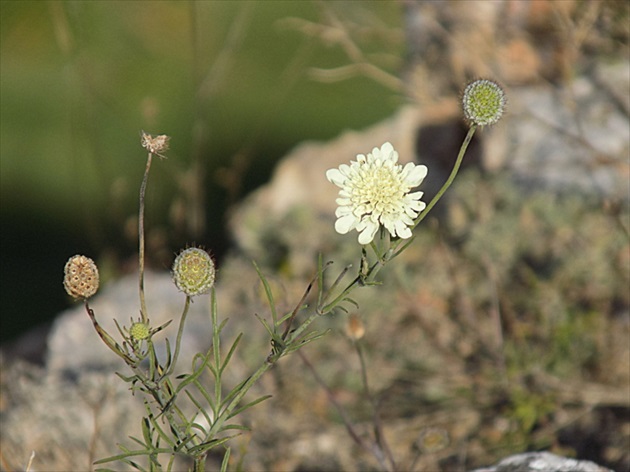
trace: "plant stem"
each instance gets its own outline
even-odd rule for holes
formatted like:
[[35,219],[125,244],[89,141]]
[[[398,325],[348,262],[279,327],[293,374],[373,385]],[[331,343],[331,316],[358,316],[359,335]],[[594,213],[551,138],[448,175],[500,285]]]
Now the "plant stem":
[[141,308],[141,314],[143,323],[148,323],[148,316],[145,298],[144,287],[145,246],[144,227],[144,201],[149,172],[152,160],[152,153],[149,152],[140,191],[139,204],[139,219],[138,223],[139,235],[139,289]]
[[396,471],[396,464],[388,444],[383,433],[380,412],[380,407],[379,403],[372,393],[369,386],[367,369],[367,365],[361,342],[360,340],[355,340],[353,344],[358,355],[360,362],[362,383],[363,383],[365,395],[371,406],[373,415],[373,428],[375,439],[375,446],[379,451],[380,455],[384,456],[383,460],[387,459],[387,470]]
[[181,346],[181,341],[185,323],[186,318],[188,313],[191,300],[191,296],[186,296],[185,306],[181,317],[176,340],[175,351],[170,364],[165,372],[161,377],[166,377],[170,376],[173,372],[178,358]]
[[431,201],[418,217],[414,223],[412,229],[414,229],[425,217],[440,199],[448,188],[449,188],[457,174],[468,146],[476,130],[476,125],[472,125],[469,130],[460,148],[455,165],[454,166],[449,177],[438,193],[434,197]]

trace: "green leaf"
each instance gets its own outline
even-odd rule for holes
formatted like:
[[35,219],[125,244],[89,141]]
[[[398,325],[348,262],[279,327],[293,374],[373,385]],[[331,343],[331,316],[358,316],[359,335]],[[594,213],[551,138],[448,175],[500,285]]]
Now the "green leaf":
[[191,455],[197,455],[205,453],[209,450],[230,440],[239,435],[233,435],[225,437],[218,439],[214,439],[200,444],[189,449],[188,452]]
[[140,450],[128,450],[124,453],[113,456],[108,457],[94,462],[95,465],[102,464],[109,462],[118,461],[124,461],[129,458],[132,457],[148,456],[152,454],[168,454],[172,453],[172,450],[164,448],[155,448],[157,449],[149,450],[144,449]]
[[[267,399],[272,397],[272,395],[265,395],[260,397],[233,411],[227,416],[227,420],[236,416],[240,413],[253,406]],[[221,428],[224,429],[226,428]]]
[[222,374],[224,370],[227,366],[230,361],[233,354],[235,352],[236,348],[242,337],[242,333],[239,333],[239,334],[234,341],[224,360],[220,370],[220,374]]
[[247,431],[251,431],[251,429],[245,426],[236,424],[229,424],[222,427],[222,429],[223,431],[228,430],[236,430]]
[[272,339],[275,334],[270,328],[266,320],[258,315],[259,314],[255,313],[254,314],[257,318],[263,325],[269,334],[272,337]]
[[227,472],[227,468],[229,461],[231,450],[232,449],[228,447],[226,450],[224,457],[222,461],[220,472]]
[[167,353],[166,357],[165,366],[165,375],[170,370],[172,363],[172,356],[171,352],[170,343],[167,336],[166,336],[165,340],[165,344]]
[[[342,300],[345,301],[353,305],[358,309],[359,308],[359,304],[354,300],[346,297]],[[370,284],[368,285],[374,285],[372,284],[374,283]]]
[[[210,417],[207,413],[205,408],[198,402],[188,390],[184,391],[199,412],[203,415],[209,426],[213,423]],[[205,429],[204,430],[204,434],[206,434]],[[212,403],[210,406],[213,407]]]
[[267,297],[271,312],[272,315],[273,325],[277,327],[277,314],[274,300],[272,292],[270,287],[266,279],[260,270],[259,266],[253,260],[253,264],[264,287],[265,292]]
[[[214,401],[203,385],[197,380],[194,380],[193,384],[194,384],[207,402],[213,412],[215,417],[217,416],[217,410]],[[211,420],[208,424],[212,424]]]
[[[175,389],[173,396],[175,396],[183,389],[189,384],[196,380],[200,377],[208,363],[210,359],[210,352],[205,356],[198,354],[194,356],[193,362],[193,366],[194,372],[188,375],[179,383]],[[204,360],[196,369],[194,366],[195,361],[200,358]]]
[[142,433],[144,438],[145,444],[150,445],[148,444],[152,444],[151,424],[148,418],[146,418],[146,417],[142,419]]

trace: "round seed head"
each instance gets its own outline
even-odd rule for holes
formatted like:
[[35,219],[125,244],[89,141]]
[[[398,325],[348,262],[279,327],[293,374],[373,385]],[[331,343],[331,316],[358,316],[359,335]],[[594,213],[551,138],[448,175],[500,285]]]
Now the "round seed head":
[[68,260],[64,269],[64,279],[63,283],[65,289],[69,295],[76,299],[87,299],[94,295],[98,289],[99,285],[99,275],[97,267],[93,260],[83,255],[75,255]]
[[199,248],[192,247],[181,252],[175,259],[172,269],[172,275],[174,282],[179,290],[190,296],[200,295],[209,292],[213,285],[215,280],[215,266],[213,260],[207,252]]
[[464,91],[462,99],[463,110],[466,118],[470,123],[480,126],[492,125],[498,121],[502,116],[504,112],[506,104],[506,97],[504,92],[500,85],[490,80],[484,79],[480,79],[472,82],[467,85]]

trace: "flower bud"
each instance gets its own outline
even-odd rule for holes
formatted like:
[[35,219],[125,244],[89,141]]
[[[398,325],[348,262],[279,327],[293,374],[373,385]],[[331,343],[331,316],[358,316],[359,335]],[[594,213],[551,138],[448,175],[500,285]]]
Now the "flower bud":
[[99,275],[97,267],[93,260],[83,255],[75,255],[68,260],[64,269],[64,277],[63,284],[67,293],[76,299],[87,299],[94,295],[98,289],[99,285]]
[[480,79],[472,82],[467,85],[464,91],[462,99],[463,110],[466,118],[470,124],[481,126],[491,125],[495,123],[502,117],[506,104],[506,97],[504,92],[500,85],[490,80],[484,79]]
[[192,247],[181,252],[175,259],[172,269],[172,275],[174,282],[179,290],[190,296],[205,294],[212,288],[215,278],[215,266],[209,254],[205,251],[199,248]]
[[354,341],[357,341],[362,338],[365,334],[365,327],[359,315],[354,313],[349,316],[346,325],[346,333],[348,337]]
[[129,335],[130,333],[131,338],[138,341],[147,339],[150,335],[150,330],[149,326],[145,323],[141,322],[136,322],[131,325],[129,331]]

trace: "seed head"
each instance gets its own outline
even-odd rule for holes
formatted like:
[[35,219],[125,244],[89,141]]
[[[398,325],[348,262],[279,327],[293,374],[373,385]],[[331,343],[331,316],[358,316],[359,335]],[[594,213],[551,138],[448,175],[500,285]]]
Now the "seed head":
[[151,153],[155,154],[162,158],[166,157],[162,154],[169,149],[169,143],[170,137],[166,135],[159,135],[155,137],[143,131],[141,133],[141,145]]
[[99,275],[97,267],[93,260],[83,255],[75,255],[68,260],[64,269],[64,278],[63,283],[65,289],[69,295],[76,299],[87,299],[94,295],[98,289],[99,285]]
[[179,290],[190,296],[194,296],[208,293],[214,284],[215,278],[215,266],[213,260],[207,252],[199,248],[191,247],[181,252],[175,259],[172,269],[172,275],[174,282]]
[[464,114],[469,123],[481,126],[491,125],[497,122],[502,116],[504,112],[507,100],[504,92],[500,85],[490,80],[484,79],[480,79],[472,82],[467,85],[463,93],[462,102]]

